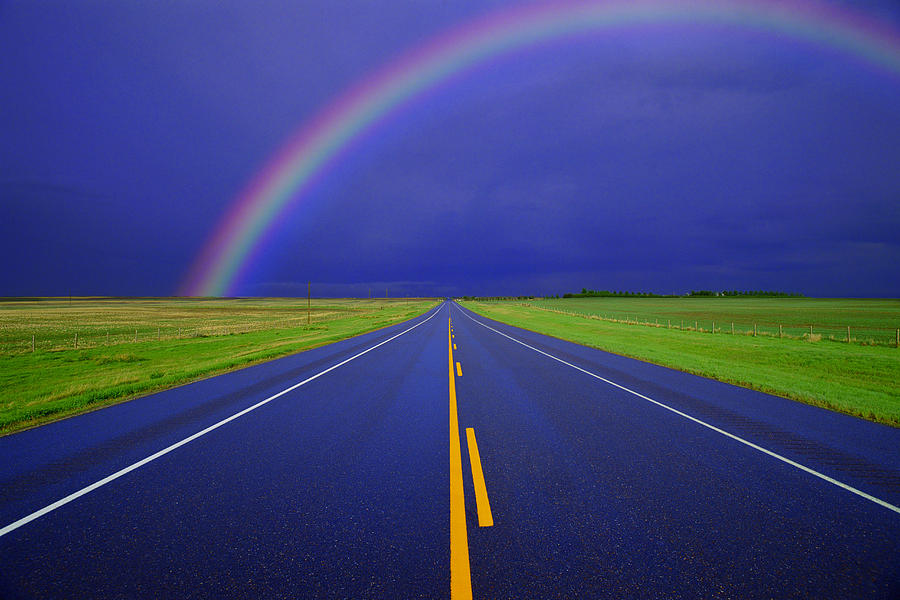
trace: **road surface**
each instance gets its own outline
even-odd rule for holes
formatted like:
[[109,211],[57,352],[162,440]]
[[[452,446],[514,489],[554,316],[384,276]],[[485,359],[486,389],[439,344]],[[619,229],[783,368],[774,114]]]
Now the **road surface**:
[[900,430],[610,354],[496,323],[448,302],[410,322],[0,439],[0,597],[573,598],[900,597]]

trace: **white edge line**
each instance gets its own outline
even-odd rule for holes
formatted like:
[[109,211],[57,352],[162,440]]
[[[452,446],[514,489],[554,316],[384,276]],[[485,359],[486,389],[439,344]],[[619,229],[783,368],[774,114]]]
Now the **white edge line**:
[[381,346],[414,329],[433,318],[440,310],[441,304],[433,309],[433,314],[415,325],[361,352],[275,394],[155,453],[44,507],[0,529],[0,537],[5,535],[40,517],[133,471],[222,426],[276,399]]
[[849,485],[776,453],[738,436],[671,407],[612,381],[595,374],[582,368],[527,344],[485,324],[467,314],[462,308],[458,307],[461,313],[474,322],[492,331],[532,350],[584,373],[613,386],[672,412],[682,417],[701,425],[794,467],[817,477],[834,485],[900,514],[900,508]]

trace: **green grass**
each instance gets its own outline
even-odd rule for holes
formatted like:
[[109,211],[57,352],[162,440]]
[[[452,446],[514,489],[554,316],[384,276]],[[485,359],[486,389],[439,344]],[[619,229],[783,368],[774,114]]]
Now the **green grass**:
[[[0,434],[5,434],[205,377],[330,343],[412,318],[438,303],[434,300],[313,300],[308,326],[305,299],[272,299],[224,300],[158,299],[132,300],[102,299],[0,301]],[[35,334],[35,353],[30,349]],[[80,336],[75,349],[75,332]]]
[[[716,333],[666,327],[666,320],[679,313],[700,320],[701,311],[725,322],[724,316],[739,308],[752,319],[767,314],[777,314],[779,319],[801,323],[812,306],[820,319],[854,319],[856,323],[882,324],[896,314],[898,301],[828,301],[781,299],[739,299],[703,299],[679,299],[574,299],[574,308],[580,311],[595,310],[608,313],[625,305],[639,321],[649,322],[651,326],[606,320],[602,318],[557,312],[573,300],[534,302],[544,307],[530,306],[517,302],[465,302],[465,306],[482,315],[513,325],[619,354],[808,403],[894,426],[900,426],[900,350],[887,345],[869,345],[777,337],[777,327],[774,335],[731,335],[718,329]],[[664,313],[660,326],[654,326],[654,318],[639,317]]]
[[848,325],[852,342],[870,345],[895,345],[897,329],[900,325],[900,299],[836,299],[796,298],[698,297],[694,298],[596,298],[542,299],[530,301],[533,306],[585,315],[599,316],[611,319],[655,323],[681,328],[698,328],[711,330],[714,322],[717,330],[731,331],[732,322],[737,333],[752,332],[755,324],[759,334],[778,335],[780,326],[781,335],[800,338],[809,338],[811,325],[813,334],[827,340],[846,341]]

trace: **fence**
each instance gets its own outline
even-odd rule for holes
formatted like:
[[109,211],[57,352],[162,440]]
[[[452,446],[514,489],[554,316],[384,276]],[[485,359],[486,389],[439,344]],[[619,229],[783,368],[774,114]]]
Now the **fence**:
[[[321,329],[324,323],[346,317],[346,313],[333,312],[322,314],[311,313],[309,325],[306,314],[293,318],[247,323],[236,322],[197,326],[193,325],[180,326],[172,324],[150,327],[144,325],[133,327],[117,324],[104,330],[95,327],[85,328],[65,328],[34,333],[30,337],[0,340],[0,353],[8,355],[21,354],[40,351],[55,351],[71,349],[87,349],[100,347],[195,338],[214,337],[280,329],[286,330]],[[367,312],[356,315],[371,314]]]
[[865,326],[847,326],[807,324],[785,324],[760,321],[723,320],[662,317],[648,317],[644,315],[636,315],[604,313],[554,308],[526,302],[519,305],[556,313],[623,324],[665,328],[691,332],[773,337],[791,339],[802,339],[815,342],[824,340],[864,345],[900,347],[900,328],[889,328]]

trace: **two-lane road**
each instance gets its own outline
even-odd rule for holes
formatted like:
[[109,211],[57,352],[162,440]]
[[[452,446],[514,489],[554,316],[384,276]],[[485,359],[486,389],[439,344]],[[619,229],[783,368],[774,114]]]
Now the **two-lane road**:
[[[464,374],[456,383],[461,426],[474,428],[495,522],[491,528],[470,527],[471,569],[477,597],[893,597],[900,591],[900,436],[897,430],[557,340],[493,322],[454,306],[452,310],[457,358]],[[839,486],[839,482],[887,503],[887,507]],[[468,521],[476,521],[474,502],[468,502]]]
[[0,439],[0,597],[223,597],[438,598],[646,597],[897,597],[900,584],[900,431],[504,326],[447,303],[408,323]]

